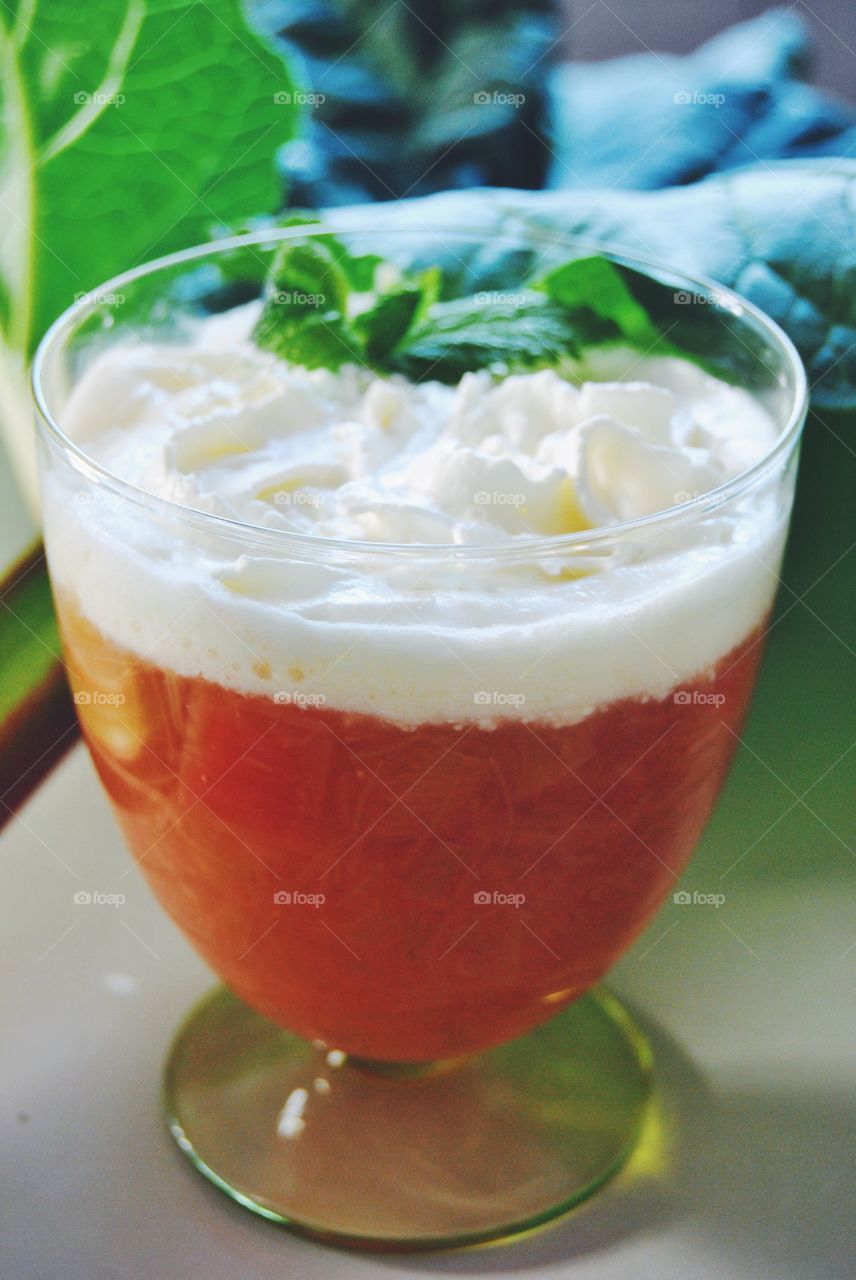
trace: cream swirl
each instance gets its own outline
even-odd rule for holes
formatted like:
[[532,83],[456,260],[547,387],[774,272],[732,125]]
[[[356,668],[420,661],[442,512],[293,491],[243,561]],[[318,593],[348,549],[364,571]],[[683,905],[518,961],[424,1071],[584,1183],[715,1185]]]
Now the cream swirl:
[[[194,335],[171,344],[117,343],[85,367],[60,416],[66,432],[113,474],[184,507],[219,514],[268,531],[255,540],[124,501],[115,493],[94,504],[88,487],[70,495],[59,474],[48,474],[44,517],[54,582],[104,635],[163,667],[264,696],[299,694],[342,710],[374,713],[402,723],[488,721],[510,715],[569,722],[618,697],[660,697],[715,663],[763,622],[773,599],[786,521],[775,480],[675,528],[619,537],[601,553],[559,547],[548,555],[527,549],[530,538],[608,525],[668,508],[743,471],[772,446],[777,427],[754,397],[675,357],[638,356],[620,348],[589,352],[578,385],[549,369],[497,379],[486,373],[467,374],[457,386],[380,377],[353,366],[334,372],[290,367],[251,345],[251,308],[201,321]],[[320,543],[310,552],[269,534],[278,530],[373,543],[435,544],[440,550],[392,556],[380,550],[348,558]],[[473,544],[514,552],[514,562],[465,552]]]

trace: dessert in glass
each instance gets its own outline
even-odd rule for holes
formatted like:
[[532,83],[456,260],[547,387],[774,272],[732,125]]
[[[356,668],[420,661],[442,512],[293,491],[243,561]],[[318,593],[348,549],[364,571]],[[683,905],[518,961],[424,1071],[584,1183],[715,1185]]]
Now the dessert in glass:
[[675,272],[547,237],[491,239],[461,229],[388,231],[379,225],[298,226],[215,243],[138,269],[82,300],[54,324],[35,361],[46,546],[67,661],[85,739],[135,859],[164,908],[224,983],[191,1014],[170,1051],[164,1091],[168,1122],[181,1148],[210,1179],[244,1205],[311,1235],[374,1249],[447,1247],[509,1237],[552,1219],[598,1188],[630,1155],[646,1113],[651,1070],[645,1037],[599,982],[675,887],[720,791],[752,693],[787,531],[805,403],[805,381],[794,347],[774,324],[734,294]]

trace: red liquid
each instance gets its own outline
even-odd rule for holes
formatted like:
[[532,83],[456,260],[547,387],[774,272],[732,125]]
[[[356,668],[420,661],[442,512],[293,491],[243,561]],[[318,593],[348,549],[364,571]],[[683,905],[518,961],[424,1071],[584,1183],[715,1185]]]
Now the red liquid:
[[[565,728],[511,719],[492,730],[430,723],[411,730],[368,716],[281,704],[161,670],[113,646],[65,605],[61,610],[68,665],[75,691],[99,690],[100,701],[78,705],[89,746],[132,850],[163,906],[228,985],[255,1009],[304,1036],[370,1059],[415,1061],[458,1055],[505,1041],[546,1019],[605,974],[672,889],[706,822],[733,753],[760,659],[759,631],[725,657],[707,677],[680,687],[688,699],[618,701]],[[323,903],[275,901],[276,892],[324,896]],[[494,900],[494,893],[526,897],[519,905]],[[120,689],[126,700],[118,707],[102,699]]]

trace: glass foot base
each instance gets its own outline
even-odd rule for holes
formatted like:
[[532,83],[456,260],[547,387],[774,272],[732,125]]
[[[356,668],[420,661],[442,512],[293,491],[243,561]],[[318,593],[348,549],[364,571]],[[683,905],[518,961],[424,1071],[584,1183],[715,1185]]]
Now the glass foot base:
[[643,1121],[650,1089],[650,1053],[646,1040],[619,1003],[605,991],[591,992],[547,1023],[515,1041],[462,1061],[404,1072],[350,1061],[341,1052],[320,1050],[257,1015],[222,988],[196,1007],[175,1040],[166,1069],[165,1106],[171,1131],[182,1150],[207,1177],[240,1204],[305,1234],[350,1247],[400,1251],[461,1247],[515,1236],[544,1224],[588,1197],[620,1168],[631,1153]]

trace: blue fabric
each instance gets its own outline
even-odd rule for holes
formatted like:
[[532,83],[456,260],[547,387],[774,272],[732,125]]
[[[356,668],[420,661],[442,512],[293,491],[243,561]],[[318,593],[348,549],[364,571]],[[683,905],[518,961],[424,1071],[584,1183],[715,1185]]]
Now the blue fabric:
[[[855,412],[856,400],[856,109],[808,85],[813,45],[804,23],[791,10],[777,9],[725,31],[686,58],[651,53],[594,64],[569,64],[552,73],[553,159],[549,192],[476,188],[373,206],[386,226],[480,228],[488,246],[493,232],[563,232],[593,245],[619,249],[709,277],[737,289],[776,319],[794,340],[807,367],[815,408]],[[368,205],[344,211],[343,216],[365,217]]]
[[856,154],[856,109],[808,85],[813,50],[811,37],[803,21],[791,10],[778,8],[723,32],[686,57],[649,52],[598,63],[569,63],[554,70],[550,81],[553,159],[546,184],[553,188],[629,188],[643,190],[690,183],[708,175],[755,163],[787,158]]
[[713,279],[737,289],[776,319],[794,340],[807,367],[816,408],[855,410],[856,400],[856,160],[811,160],[749,165],[738,173],[713,175],[695,184],[654,191],[576,189],[550,192],[487,189],[448,192],[425,198],[352,209],[339,215],[358,220],[372,207],[383,226],[418,228],[464,227],[479,231],[489,254],[493,235],[547,233],[551,239],[561,233],[592,245],[614,248]]

